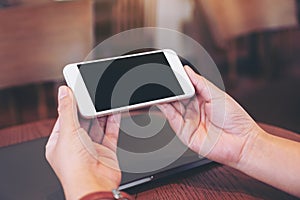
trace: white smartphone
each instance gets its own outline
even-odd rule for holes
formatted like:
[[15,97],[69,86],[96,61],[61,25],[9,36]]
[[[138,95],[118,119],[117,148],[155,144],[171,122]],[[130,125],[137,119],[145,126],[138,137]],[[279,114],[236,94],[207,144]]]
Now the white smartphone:
[[112,113],[119,112],[150,106],[156,104],[180,100],[192,97],[195,92],[194,88],[188,77],[178,56],[173,50],[165,49],[116,57],[84,62],[69,64],[64,68],[63,73],[66,81],[68,85],[73,91],[78,104],[79,111],[84,117],[88,118],[107,115]]

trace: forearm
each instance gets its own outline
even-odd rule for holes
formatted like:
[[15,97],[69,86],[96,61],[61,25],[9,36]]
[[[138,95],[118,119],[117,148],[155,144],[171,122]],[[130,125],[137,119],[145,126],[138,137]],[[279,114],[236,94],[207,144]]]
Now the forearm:
[[236,168],[241,171],[257,179],[296,196],[300,197],[300,172],[299,174],[300,166],[300,143],[275,136],[269,134],[262,130],[251,140],[247,146],[246,146],[240,161]]

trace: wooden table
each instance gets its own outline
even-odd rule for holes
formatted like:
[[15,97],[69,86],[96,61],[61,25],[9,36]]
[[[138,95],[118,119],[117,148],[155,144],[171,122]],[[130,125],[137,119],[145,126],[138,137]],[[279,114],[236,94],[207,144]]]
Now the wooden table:
[[[212,163],[205,166],[194,169],[166,179],[159,182],[156,182],[133,189],[129,190],[137,199],[190,199],[244,199],[268,199],[272,200],[277,199],[299,199],[294,197],[254,179],[238,171],[226,166],[221,165],[216,163]],[[45,120],[0,130],[0,147],[27,141],[48,136],[54,124],[55,120],[50,118],[49,120]],[[292,132],[268,125],[262,124],[260,125],[269,132],[280,136],[295,140],[300,142],[300,136]]]

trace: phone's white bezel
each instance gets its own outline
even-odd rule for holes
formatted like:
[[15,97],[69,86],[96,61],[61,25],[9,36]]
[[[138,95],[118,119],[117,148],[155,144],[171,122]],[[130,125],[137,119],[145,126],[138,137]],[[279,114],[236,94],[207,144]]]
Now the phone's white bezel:
[[[148,52],[134,54],[103,59],[77,63],[69,64],[63,68],[63,73],[68,86],[72,89],[75,97],[77,101],[79,110],[81,114],[85,117],[89,118],[103,116],[118,112],[123,112],[129,110],[150,106],[150,105],[164,103],[189,98],[193,96],[195,92],[194,88],[185,71],[179,58],[176,53],[172,50],[168,49],[163,49],[165,50],[160,50]],[[79,64],[84,64],[105,61],[113,60],[121,58],[133,57],[143,55],[151,54],[163,52],[171,67],[184,93],[184,94],[172,97],[165,98],[137,104],[103,111],[97,112],[79,70],[78,67]]]

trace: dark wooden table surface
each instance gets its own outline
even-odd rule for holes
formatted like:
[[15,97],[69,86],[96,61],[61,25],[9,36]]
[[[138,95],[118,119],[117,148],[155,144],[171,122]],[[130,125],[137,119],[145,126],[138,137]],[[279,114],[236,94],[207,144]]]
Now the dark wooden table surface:
[[[280,200],[289,199],[299,199],[256,180],[238,171],[226,166],[221,165],[216,163],[212,163],[168,178],[159,182],[155,182],[147,185],[136,188],[131,191],[137,199],[203,199],[268,199],[272,200],[276,199]],[[0,130],[0,147],[19,143],[48,136],[54,124],[55,119],[48,119],[50,120],[45,120]],[[273,134],[295,140],[300,142],[300,135],[272,126],[261,124],[264,129]],[[278,158],[278,162],[280,162],[280,158]]]

